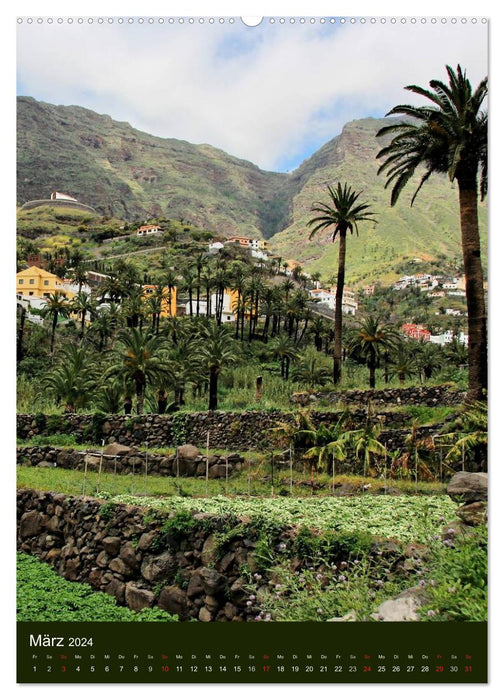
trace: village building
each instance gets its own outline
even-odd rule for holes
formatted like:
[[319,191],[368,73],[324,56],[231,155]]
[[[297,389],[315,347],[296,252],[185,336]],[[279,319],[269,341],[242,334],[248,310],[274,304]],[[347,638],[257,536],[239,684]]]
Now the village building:
[[[168,287],[163,287],[163,297],[161,303],[161,317],[165,318],[168,317],[173,317],[177,315],[177,288],[173,287],[169,291]],[[147,300],[151,296],[156,293],[158,289],[158,285],[152,285],[148,284],[143,286],[142,284],[143,298]]]
[[151,225],[144,225],[139,227],[136,232],[138,236],[153,235],[159,235],[163,233],[163,228],[157,225],[149,224]]
[[65,283],[58,276],[38,267],[32,266],[16,274],[16,293],[24,296],[31,297],[47,298],[50,295],[58,292],[67,298],[72,298],[75,294],[70,290],[65,288]]
[[410,323],[404,323],[401,327],[402,332],[408,337],[414,340],[424,342],[429,342],[431,335],[430,333],[423,325]]

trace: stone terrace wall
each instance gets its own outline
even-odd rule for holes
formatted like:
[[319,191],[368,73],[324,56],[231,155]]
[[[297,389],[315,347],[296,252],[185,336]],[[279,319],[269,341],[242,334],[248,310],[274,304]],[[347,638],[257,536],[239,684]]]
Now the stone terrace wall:
[[[162,522],[145,521],[146,510],[131,506],[115,505],[96,499],[22,489],[18,491],[18,550],[32,555],[49,564],[62,576],[71,581],[85,582],[115,597],[118,602],[134,610],[156,606],[178,615],[181,620],[196,619],[203,621],[249,621],[257,612],[249,599],[245,581],[240,575],[240,568],[245,564],[251,572],[258,571],[254,556],[255,541],[239,535],[229,537],[222,552],[218,547],[218,533],[224,526],[233,527],[237,522],[225,522],[224,517],[198,513],[194,515],[196,527],[181,535],[162,536]],[[165,514],[167,520],[175,514]]]
[[[107,443],[117,442],[123,445],[145,447],[145,441],[151,447],[176,446],[189,443],[204,447],[209,433],[210,449],[251,450],[276,447],[278,441],[271,432],[279,423],[293,424],[296,413],[283,411],[256,411],[230,412],[217,411],[213,412],[180,413],[169,415],[148,414],[140,416],[110,415],[99,419],[92,415],[80,414],[67,414],[56,416],[21,414],[17,417],[18,439],[27,440],[38,435],[48,436],[57,433],[72,435],[77,443],[99,444],[103,439]],[[380,411],[375,418],[384,418],[384,426],[389,429],[400,428],[409,422],[410,416],[405,413],[395,413]],[[311,410],[310,417],[316,427],[322,422],[335,423],[341,412]],[[361,426],[366,416],[366,408],[354,408],[351,414],[353,424],[356,429]]]
[[459,391],[454,391],[450,385],[440,385],[429,387],[415,387],[373,390],[354,390],[325,392],[321,391],[312,393],[300,392],[291,396],[291,403],[300,405],[307,404],[313,401],[323,400],[332,403],[340,403],[344,405],[361,404],[366,405],[370,400],[375,407],[390,405],[413,405],[420,404],[433,407],[433,406],[444,405],[452,406],[460,404],[465,400],[465,392]]
[[[100,464],[103,472],[126,474],[133,472],[138,474],[147,469],[149,475],[172,476],[206,476],[206,457],[191,445],[181,446],[177,453],[165,455],[141,452],[136,449],[117,446],[116,454],[104,454],[103,458],[95,452],[82,451],[71,449],[47,446],[25,446],[17,447],[17,464],[27,463],[32,466],[55,466],[66,469],[83,470],[86,460],[89,471],[98,471]],[[228,477],[232,475],[243,465],[243,457],[237,454],[223,455],[208,455],[209,478],[226,478],[226,456]]]

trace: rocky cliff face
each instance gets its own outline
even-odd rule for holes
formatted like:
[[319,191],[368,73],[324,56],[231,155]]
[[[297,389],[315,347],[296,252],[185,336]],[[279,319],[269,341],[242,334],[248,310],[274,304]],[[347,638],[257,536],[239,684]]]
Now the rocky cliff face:
[[[337,261],[337,247],[330,242],[330,232],[319,234],[310,242],[307,224],[312,215],[311,208],[315,201],[328,201],[327,185],[347,181],[370,204],[377,223],[364,223],[359,229],[359,238],[352,236],[347,248],[347,278],[349,283],[388,278],[396,264],[415,257],[431,260],[444,256],[461,261],[457,189],[444,177],[432,177],[411,209],[410,200],[417,182],[411,184],[393,209],[390,205],[390,194],[384,189],[385,177],[377,175],[376,155],[381,145],[375,134],[388,120],[368,118],[347,123],[340,134],[326,144],[290,174],[266,172],[249,162],[236,158],[208,145],[195,145],[181,140],[160,138],[141,132],[124,123],[79,107],[54,106],[21,96],[18,100],[18,158],[17,197],[20,204],[28,200],[46,198],[52,189],[68,192],[101,213],[131,220],[159,216],[185,220],[226,237],[241,234],[251,237],[271,238],[271,249],[283,257],[301,261],[306,270],[333,274]],[[480,207],[480,225],[484,250],[486,237],[486,207]]]

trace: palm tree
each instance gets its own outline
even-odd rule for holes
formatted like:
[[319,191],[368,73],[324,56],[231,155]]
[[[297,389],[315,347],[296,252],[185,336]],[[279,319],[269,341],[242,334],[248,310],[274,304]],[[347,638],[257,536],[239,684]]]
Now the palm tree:
[[62,351],[56,367],[44,376],[42,386],[55,396],[58,402],[64,402],[65,412],[73,412],[77,409],[86,407],[96,387],[97,372],[88,352],[83,348],[68,344]]
[[72,272],[71,282],[78,285],[78,294],[82,293],[82,286],[86,284],[88,280],[88,276],[87,272],[85,268],[81,263],[75,266]]
[[399,380],[400,385],[404,384],[406,378],[410,378],[414,375],[416,370],[415,355],[415,351],[418,347],[413,347],[412,342],[404,341],[405,342],[400,342],[395,346],[391,355],[388,359],[390,368],[388,372],[389,376],[392,377],[396,376]]
[[321,366],[317,366],[317,362],[316,358],[312,357],[299,365],[295,368],[292,374],[293,380],[301,383],[307,385],[311,392],[316,385],[322,386],[330,382],[331,378],[331,372],[325,367]]
[[53,354],[56,329],[59,317],[67,318],[70,312],[70,306],[68,301],[62,292],[57,291],[53,294],[49,294],[46,300],[44,307],[40,310],[40,314],[43,318],[50,317],[52,322],[51,325],[51,335],[50,354]]
[[387,171],[386,187],[392,183],[391,204],[395,204],[403,188],[421,165],[425,171],[413,195],[412,204],[421,188],[433,173],[446,174],[451,182],[457,180],[459,200],[461,236],[466,284],[469,342],[469,380],[468,401],[482,400],[487,388],[487,331],[477,207],[478,193],[478,175],[481,200],[485,197],[487,189],[487,114],[483,107],[488,91],[486,77],[474,91],[462,68],[458,65],[456,71],[446,65],[449,81],[448,85],[438,80],[430,80],[431,91],[412,84],[404,88],[431,101],[428,106],[396,105],[388,114],[400,114],[413,118],[413,122],[404,121],[380,129],[376,137],[396,133],[390,144],[380,150],[376,158],[386,158],[377,172]]
[[166,339],[159,335],[151,335],[136,328],[121,330],[117,337],[119,362],[108,369],[106,376],[119,375],[125,382],[134,383],[137,402],[137,413],[142,415],[145,391],[148,384],[155,383],[161,373],[167,370],[167,363],[161,352]]
[[382,323],[380,317],[371,315],[364,318],[359,324],[355,332],[354,339],[350,346],[350,353],[359,355],[365,360],[369,370],[369,384],[370,388],[374,389],[376,385],[376,370],[379,364],[379,359],[382,352],[386,350],[390,350],[397,338],[397,334],[389,324]]
[[309,221],[307,225],[313,228],[310,234],[310,240],[315,233],[330,227],[334,227],[332,238],[333,242],[339,234],[339,254],[335,306],[334,332],[333,379],[335,385],[341,381],[342,352],[341,346],[342,340],[342,303],[345,275],[346,237],[348,232],[358,234],[357,223],[361,221],[376,221],[371,217],[372,212],[367,211],[370,206],[366,203],[356,203],[360,194],[351,189],[346,182],[343,187],[339,181],[335,189],[328,185],[331,204],[315,202],[310,211],[321,213]]
[[274,357],[280,360],[281,368],[281,377],[286,380],[288,380],[289,376],[290,363],[299,357],[299,353],[293,340],[285,334],[278,335],[271,344],[271,350],[273,357]]
[[71,301],[70,305],[73,312],[80,316],[80,335],[81,341],[84,337],[84,330],[86,317],[88,313],[92,313],[94,311],[95,307],[90,295],[85,292],[79,292]]
[[209,401],[208,410],[216,410],[218,405],[218,381],[221,370],[229,363],[235,362],[238,356],[234,340],[226,327],[217,325],[212,323],[203,333],[201,353],[203,362],[208,372],[209,384]]

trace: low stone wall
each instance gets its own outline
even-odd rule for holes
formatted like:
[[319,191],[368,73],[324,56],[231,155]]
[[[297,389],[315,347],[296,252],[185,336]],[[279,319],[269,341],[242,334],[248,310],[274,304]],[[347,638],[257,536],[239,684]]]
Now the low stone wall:
[[299,405],[308,405],[322,400],[326,402],[347,405],[359,404],[364,405],[371,401],[375,407],[391,405],[416,405],[420,404],[432,407],[440,405],[454,406],[464,402],[466,394],[461,391],[454,391],[450,385],[437,385],[439,386],[427,387],[423,386],[417,387],[400,388],[376,390],[359,390],[335,391],[326,392],[322,391],[316,392],[301,392],[294,394],[291,398],[291,403]]
[[[123,445],[145,447],[146,441],[150,447],[178,446],[187,442],[202,447],[206,444],[208,434],[211,449],[250,450],[274,448],[279,442],[272,432],[279,424],[294,425],[296,413],[283,411],[254,411],[232,412],[217,411],[210,412],[179,413],[171,415],[146,414],[139,416],[112,415],[100,416],[85,414],[66,414],[52,416],[21,414],[17,417],[18,439],[27,440],[38,435],[48,436],[57,433],[72,435],[77,443],[99,444],[104,439],[106,443],[117,442]],[[381,411],[374,417],[383,419],[385,427],[394,429],[406,424],[412,418],[405,413],[395,413]],[[341,415],[341,411],[311,411],[310,417],[315,426],[323,423],[334,424]],[[361,427],[366,417],[366,408],[356,408],[351,413],[351,422],[355,428]]]
[[[105,448],[103,456],[99,453],[47,446],[17,446],[17,460],[19,464],[26,463],[32,466],[50,467],[55,466],[65,469],[84,470],[86,464],[89,471],[98,471],[100,467],[103,472],[124,474],[135,473],[143,473],[147,470],[148,475],[191,477],[205,476],[207,459],[198,449],[191,445],[184,445],[171,454],[164,455],[138,450],[134,447],[117,446],[113,444]],[[224,478],[232,475],[243,466],[244,458],[235,453],[227,455],[208,455],[208,478]]]
[[237,524],[230,515],[226,517],[195,513],[190,523],[182,529],[162,527],[174,521],[176,514],[166,514],[163,520],[153,520],[152,511],[146,519],[146,510],[131,506],[115,505],[96,499],[22,489],[18,491],[18,550],[32,555],[49,564],[62,576],[71,581],[85,582],[115,597],[118,602],[134,610],[157,606],[186,620],[237,622],[252,620],[256,613],[250,600],[246,580],[239,574],[244,565],[252,572],[258,571],[254,556],[255,543],[253,534],[228,536],[224,548],[219,548],[219,533]]

